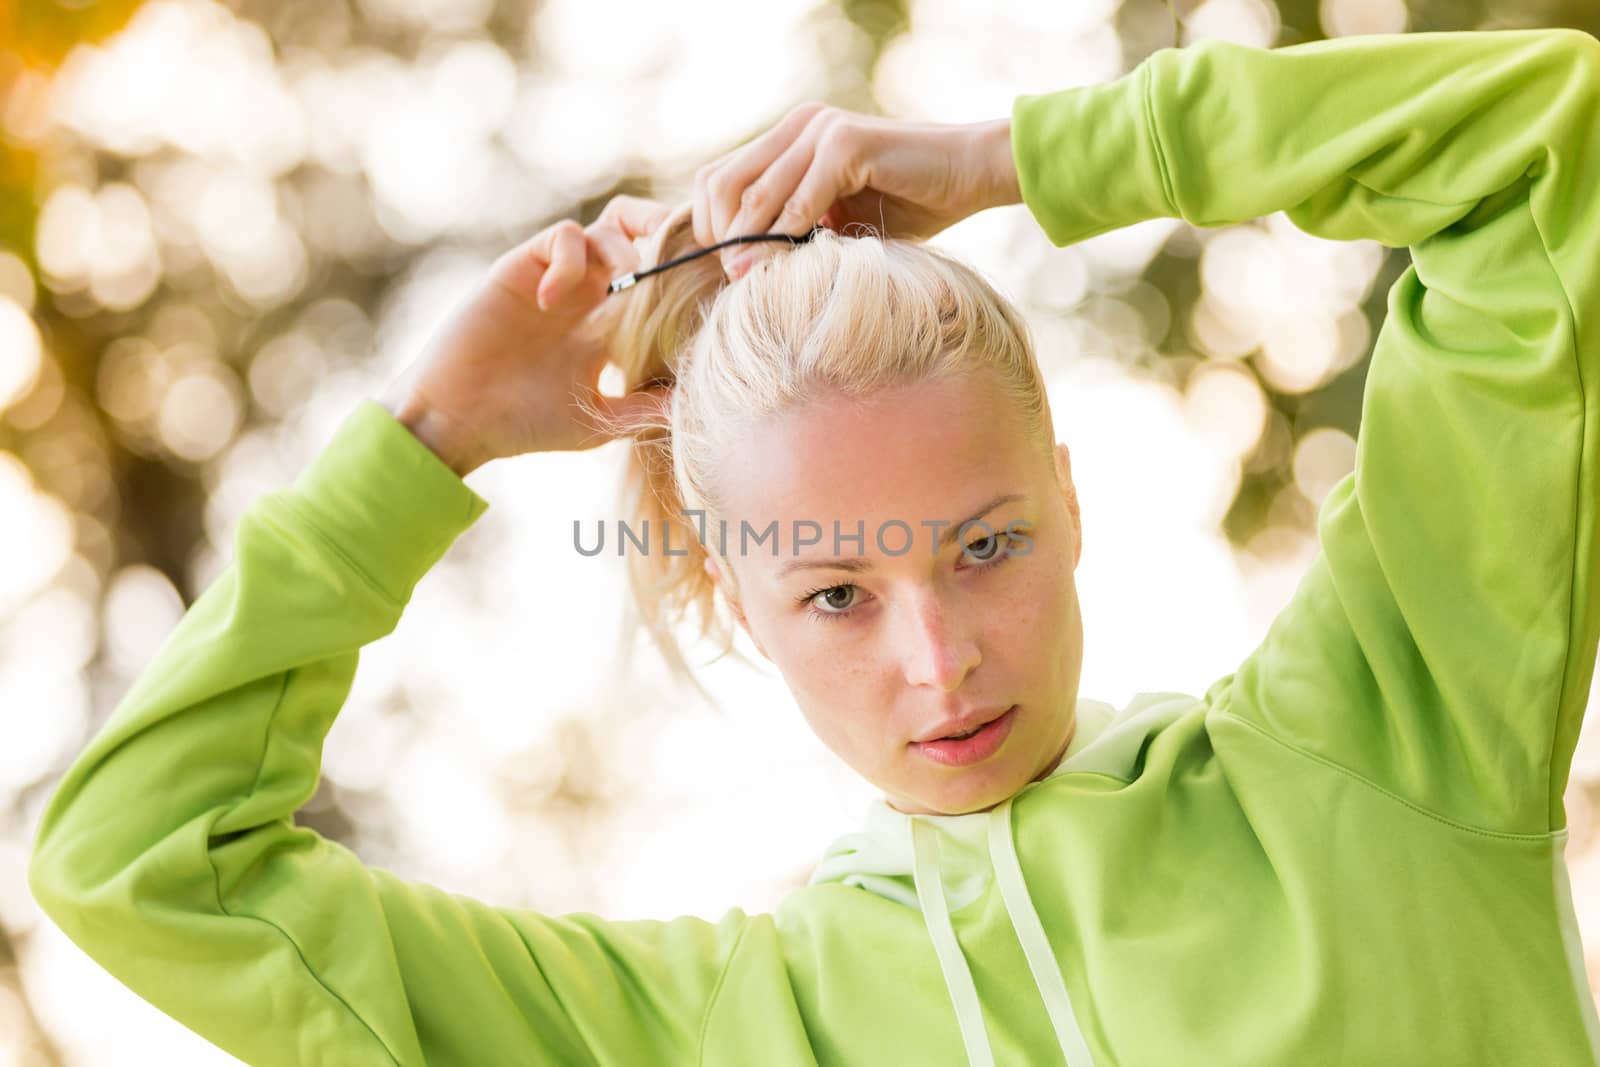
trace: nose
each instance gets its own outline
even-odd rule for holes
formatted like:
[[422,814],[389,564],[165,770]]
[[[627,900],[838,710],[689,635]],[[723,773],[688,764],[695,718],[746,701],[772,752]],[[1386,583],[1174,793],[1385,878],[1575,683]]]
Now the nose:
[[907,683],[914,686],[933,686],[946,691],[954,691],[982,660],[971,621],[959,608],[932,592],[912,599],[900,623],[904,630],[904,670]]

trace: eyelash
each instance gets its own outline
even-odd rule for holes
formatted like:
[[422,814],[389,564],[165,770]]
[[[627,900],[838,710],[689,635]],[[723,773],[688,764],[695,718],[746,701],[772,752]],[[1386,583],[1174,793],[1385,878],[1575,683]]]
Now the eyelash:
[[[854,588],[853,582],[847,584],[818,587],[797,597],[797,603],[805,607],[808,617],[820,621],[833,622],[842,620],[854,614],[857,609],[852,608],[841,611],[820,611],[808,605],[820,594],[840,589]],[[1003,544],[1000,550],[990,559],[974,564],[975,570],[984,571],[996,568],[1012,558],[1013,554],[1009,546],[1012,538],[1004,531],[998,531],[991,536],[969,543],[965,548],[970,552],[974,545],[980,545],[992,539],[1003,539]]]

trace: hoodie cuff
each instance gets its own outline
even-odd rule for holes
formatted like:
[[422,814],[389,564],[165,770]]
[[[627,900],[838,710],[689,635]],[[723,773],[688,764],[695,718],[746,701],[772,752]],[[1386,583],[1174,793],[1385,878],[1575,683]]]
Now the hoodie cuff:
[[336,549],[397,603],[406,603],[416,583],[441,558],[453,542],[487,510],[489,503],[374,399],[363,397],[313,462],[304,469],[288,491],[290,501]]
[[1179,216],[1171,198],[1169,172],[1154,131],[1150,85],[1159,51],[1128,73],[1112,81],[1043,94],[1017,96],[1012,105],[1012,153],[1023,201],[1052,243],[1058,247],[1148,219]]

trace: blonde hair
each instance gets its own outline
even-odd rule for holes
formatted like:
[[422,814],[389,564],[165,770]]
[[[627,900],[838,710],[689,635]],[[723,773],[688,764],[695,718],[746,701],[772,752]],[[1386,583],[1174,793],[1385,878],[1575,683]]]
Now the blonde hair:
[[[621,304],[614,313],[612,355],[628,391],[671,384],[671,402],[611,424],[611,432],[633,438],[619,506],[633,531],[647,534],[651,550],[626,554],[633,613],[629,633],[648,632],[675,676],[710,697],[694,677],[677,635],[677,624],[693,616],[700,638],[716,641],[720,657],[734,650],[735,620],[718,608],[715,585],[705,568],[709,550],[719,549],[713,475],[717,459],[750,426],[821,396],[864,397],[882,388],[936,381],[980,369],[991,370],[1029,432],[1050,448],[1054,438],[1043,382],[1025,322],[1018,311],[972,268],[925,244],[873,235],[843,236],[825,229],[804,245],[778,250],[730,285],[715,253],[674,267],[608,299]],[[691,203],[677,207],[644,243],[642,269],[696,250]],[[655,551],[667,530],[675,553]],[[722,570],[730,582],[733,571],[724,558]]]

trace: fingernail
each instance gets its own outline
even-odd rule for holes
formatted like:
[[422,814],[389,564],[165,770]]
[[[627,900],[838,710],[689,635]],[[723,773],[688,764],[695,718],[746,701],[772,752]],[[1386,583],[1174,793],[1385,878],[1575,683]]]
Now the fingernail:
[[726,272],[730,278],[736,280],[743,275],[752,263],[754,256],[750,253],[745,253],[734,258],[729,265]]

